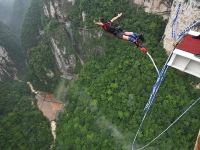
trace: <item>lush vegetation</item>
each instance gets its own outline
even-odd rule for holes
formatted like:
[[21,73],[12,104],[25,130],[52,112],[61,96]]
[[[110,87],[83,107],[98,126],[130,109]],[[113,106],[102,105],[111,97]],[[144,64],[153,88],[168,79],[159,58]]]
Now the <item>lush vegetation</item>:
[[25,13],[27,8],[30,1],[31,0],[13,0],[11,1],[1,1],[0,4],[0,45],[6,48],[6,52],[7,51],[9,56],[12,60],[11,64],[12,63],[11,67],[7,65],[7,70],[12,69],[13,65],[18,71],[18,76],[22,77],[24,72],[25,72],[25,57],[23,48],[21,46],[20,34],[22,22],[23,22],[24,16]]
[[[112,37],[104,32],[102,37],[98,37],[99,31],[92,21],[97,20],[100,16],[104,16],[108,20],[119,12],[123,12],[123,15],[116,23],[121,25],[126,31],[144,32],[146,40],[145,44],[154,58],[160,69],[166,58],[165,52],[162,48],[161,37],[163,33],[165,25],[161,17],[144,13],[143,9],[135,6],[131,7],[128,0],[119,1],[109,0],[76,0],[75,6],[71,10],[69,18],[73,25],[72,28],[67,29],[64,24],[60,23],[56,18],[52,19],[45,18],[42,12],[42,0],[32,0],[30,6],[24,20],[21,37],[23,46],[27,53],[28,74],[27,80],[31,81],[36,89],[47,91],[54,91],[60,76],[52,51],[51,42],[51,38],[54,38],[60,48],[65,46],[67,55],[75,54],[75,55],[83,58],[86,62],[84,66],[81,70],[77,80],[67,88],[64,86],[69,83],[64,80],[59,84],[66,89],[67,97],[58,87],[58,97],[65,97],[66,103],[66,108],[59,117],[57,132],[57,138],[53,149],[65,149],[74,150],[78,149],[89,150],[116,150],[129,149],[134,136],[143,115],[143,109],[148,99],[157,74],[149,59],[130,43],[124,42]],[[37,109],[31,103],[33,100],[25,84],[13,82],[0,82],[0,149],[49,149],[52,139],[47,121]],[[136,142],[138,147],[142,146],[158,134],[172,122],[193,100],[199,96],[199,91],[195,89],[191,86],[200,80],[170,68],[144,124],[142,131],[139,135]],[[153,150],[167,149],[168,150],[176,149],[187,150],[193,148],[200,122],[198,106],[195,106],[192,110],[185,115],[178,123],[159,139],[147,148]],[[21,51],[20,43],[4,24],[0,23],[0,44],[8,49],[9,54],[17,64],[22,61],[23,55]],[[16,6],[22,6],[13,12],[24,11],[28,2],[22,7],[23,1],[17,1]],[[16,32],[20,32],[20,21],[16,20]],[[83,10],[86,14],[86,22],[82,22],[82,15]],[[61,9],[69,9],[66,5]],[[23,14],[18,17],[23,19]],[[88,29],[84,32],[84,26]],[[63,12],[68,12],[68,10],[63,10]],[[77,69],[79,73],[80,65]]]
[[[37,106],[31,104],[33,101],[35,104],[35,99],[31,96],[30,90],[25,83],[21,83],[12,81],[4,81],[0,83],[0,144],[0,149],[45,149],[43,150],[49,149],[53,141],[52,136],[50,130],[49,122],[44,117],[40,111],[35,107]],[[27,74],[24,74],[27,80],[29,80],[34,83],[36,89],[42,89],[46,92],[55,87],[54,83],[56,83],[58,79],[57,77],[59,73],[55,66],[56,66],[50,45],[50,42],[46,34],[42,37],[39,33],[40,30],[42,30],[43,17],[41,12],[42,10],[42,1],[38,0],[32,0],[32,2],[24,21],[22,29],[22,44],[26,51],[27,61],[28,65]],[[25,59],[23,51],[20,45],[20,41],[11,31],[4,23],[0,23],[0,46],[5,47],[9,55],[12,59],[15,66],[20,70],[25,68],[24,63],[24,59]],[[15,3],[13,12],[15,16],[12,21],[11,26],[13,31],[19,36],[21,28],[21,22],[24,16],[25,10],[28,6],[28,1],[21,0],[19,1],[17,0]]]
[[8,81],[6,82],[0,82],[0,139],[0,149],[4,150],[7,149],[16,149],[20,150],[31,149],[45,149],[43,150],[49,149],[52,141],[52,137],[48,121],[45,119],[35,106],[31,104],[34,99],[30,95],[30,91],[26,85],[26,84],[19,83],[12,81]]
[[43,12],[42,8],[43,4],[41,0],[32,0],[29,8],[26,14],[22,28],[21,38],[23,47],[26,51],[27,57],[28,69],[27,80],[31,81],[33,84],[35,88],[45,91],[53,91],[57,83],[59,75],[60,74],[57,68],[56,64],[55,59],[52,52],[51,42],[49,37],[49,33],[54,31],[50,31],[56,28],[58,23],[51,23],[51,21],[45,18]]
[[21,37],[23,47],[27,50],[37,45],[40,39],[40,33],[39,33],[41,29],[42,23],[41,24],[42,6],[42,1],[40,0],[32,0],[31,3],[31,4],[25,16],[25,17],[22,28]]
[[[149,97],[153,85],[156,80],[156,72],[147,56],[141,53],[129,43],[120,41],[104,34],[103,37],[93,39],[97,47],[103,46],[105,52],[99,57],[91,57],[82,69],[77,81],[71,86],[67,92],[67,96],[66,101],[68,104],[64,112],[60,115],[58,124],[57,137],[54,149],[83,149],[100,150],[98,149],[111,150],[115,150],[130,149],[131,142],[141,120],[143,113],[143,109]],[[142,8],[135,7],[131,8],[127,0],[120,1],[108,0],[77,0],[70,17],[73,22],[75,27],[81,27],[85,25],[89,27],[93,26],[93,20],[100,16],[104,16],[108,19],[118,12],[123,12],[123,16],[120,21],[121,26],[129,31],[139,32],[143,31],[145,34],[146,42],[145,44],[154,58],[159,67],[165,62],[166,56],[161,44],[160,40],[163,33],[165,24],[159,16],[144,13]],[[199,81],[198,79],[189,77],[189,76],[170,68],[164,81],[156,97],[156,99],[146,119],[141,133],[139,133],[137,144],[139,147],[151,140],[172,122],[193,100],[199,96],[199,91],[194,89],[191,84],[191,81]],[[188,150],[193,148],[200,122],[198,106],[196,106],[187,114],[163,136],[148,147],[149,150],[166,149]],[[86,11],[87,17],[85,23],[81,22],[81,15],[82,11]]]
[[[0,142],[0,149],[17,149],[21,150],[28,149],[45,149],[43,150],[49,149],[53,139],[52,138],[48,121],[43,116],[41,112],[39,112],[35,105],[30,104],[36,100],[31,96],[30,91],[25,83],[21,83],[13,81],[4,81],[0,83]],[[20,45],[20,41],[17,36],[13,32],[14,30],[16,34],[19,34],[21,19],[23,19],[23,15],[22,12],[15,12],[15,15],[20,15],[12,21],[15,21],[15,27],[14,24],[11,25],[12,29],[11,29],[6,25],[0,21],[0,46],[4,47],[8,53],[8,56],[11,58],[12,62],[8,65],[6,69],[9,73],[9,69],[14,66],[18,69],[18,73],[20,73],[24,70],[25,66],[25,57],[21,46]],[[17,3],[22,1],[17,1],[16,4],[15,11],[24,11],[23,6],[21,5],[17,5]],[[9,24],[9,20],[5,23]],[[3,13],[6,14],[6,12]]]
[[47,37],[45,40],[41,41],[41,43],[37,46],[29,50],[28,55],[28,80],[31,81],[35,88],[38,89],[46,91],[50,91],[54,89],[58,80],[58,76],[60,75],[59,71],[57,69],[53,54],[52,53],[50,45],[50,42]]

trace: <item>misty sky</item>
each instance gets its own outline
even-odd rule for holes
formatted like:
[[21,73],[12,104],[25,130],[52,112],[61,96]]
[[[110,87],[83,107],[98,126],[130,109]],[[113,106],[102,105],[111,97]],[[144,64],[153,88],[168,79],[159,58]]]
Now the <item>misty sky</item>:
[[9,18],[12,12],[12,8],[14,7],[12,7],[15,0],[0,0],[0,21],[1,21],[7,24],[8,23],[10,18]]
[[0,3],[7,5],[13,4],[14,0],[0,0]]

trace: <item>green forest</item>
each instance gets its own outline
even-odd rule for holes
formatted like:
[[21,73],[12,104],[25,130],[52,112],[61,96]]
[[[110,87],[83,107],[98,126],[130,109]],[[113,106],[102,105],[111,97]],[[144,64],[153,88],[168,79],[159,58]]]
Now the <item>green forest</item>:
[[37,149],[49,149],[50,145],[52,141],[52,136],[50,131],[50,127],[47,120],[42,116],[41,112],[39,112],[35,105],[30,104],[35,103],[34,99],[31,95],[28,87],[25,83],[21,83],[14,81],[5,81],[0,83],[0,139],[0,149],[5,150],[9,150],[16,149],[20,150]]
[[[65,6],[69,3],[64,2],[61,12],[67,12],[68,16],[64,18],[72,24],[70,28],[72,35],[67,31],[65,22],[59,20],[59,15],[54,18],[49,18],[44,15],[43,8],[43,4],[49,4],[50,0],[31,0],[26,2],[22,0],[15,3],[16,9],[12,12],[18,12],[15,17],[19,16],[20,20],[16,19],[16,25],[13,33],[6,25],[0,22],[0,44],[10,50],[9,54],[22,69],[27,71],[23,73],[23,80],[30,81],[37,90],[53,93],[65,103],[65,107],[59,114],[57,120],[56,139],[54,142],[50,130],[50,126],[48,121],[37,108],[37,106],[31,104],[36,102],[28,87],[25,82],[11,81],[0,81],[0,149],[5,150],[17,149],[21,150],[38,149],[45,150],[49,149],[58,150],[130,150],[132,141],[144,114],[143,110],[149,98],[152,88],[157,78],[157,74],[155,69],[148,57],[132,44],[118,39],[104,32],[94,24],[94,21],[104,16],[107,21],[122,11],[123,15],[114,23],[126,31],[130,31],[139,33],[143,31],[145,40],[144,44],[160,69],[168,57],[163,47],[162,37],[167,23],[161,16],[144,12],[144,8],[130,4],[130,0],[76,0],[72,8]],[[138,136],[135,147],[139,148],[145,145],[172,123],[200,94],[199,90],[194,88],[194,85],[200,82],[198,78],[192,76],[171,68],[169,68],[165,78],[157,94],[154,102],[147,116],[142,129]],[[200,124],[199,107],[198,103],[192,109],[161,137],[145,149],[150,150],[186,150],[193,149]],[[68,55],[74,54],[76,58],[76,66],[73,71],[75,78],[71,81],[61,77],[61,72],[59,69],[53,53],[51,39],[53,38],[59,42],[59,47],[65,47]],[[82,21],[82,12],[86,12],[86,18],[85,22]],[[84,65],[80,64],[79,56],[84,60]],[[56,90],[62,87],[62,96]],[[52,78],[47,75],[48,71],[53,73]],[[87,34],[83,40],[83,32]],[[58,2],[58,7],[62,4]]]
[[[34,97],[31,93],[29,88],[25,82],[13,81],[7,78],[3,78],[3,81],[0,81],[0,150],[11,150],[15,149],[20,150],[28,150],[32,149],[35,150],[41,149],[45,150],[49,149],[52,143],[53,139],[50,128],[49,122],[38,109],[35,104],[36,102]],[[23,0],[17,0],[14,5],[15,9],[12,16],[16,20],[7,24],[3,23],[0,19],[0,46],[4,47],[12,61],[10,63],[5,70],[9,71],[13,66],[17,68],[17,75],[24,80],[28,78],[26,73],[26,53],[21,45],[20,32],[21,25],[23,21],[23,17],[25,9],[25,5],[29,5]]]
[[[97,46],[103,46],[104,53],[97,57],[90,57],[87,62],[81,70],[77,80],[70,88],[67,92],[66,101],[68,105],[65,110],[59,117],[56,143],[55,149],[71,149],[97,150],[101,149],[108,150],[115,150],[130,149],[132,141],[143,115],[143,110],[148,98],[157,75],[149,59],[136,48],[132,45],[114,38],[103,32],[103,37],[93,39],[89,41]],[[94,27],[93,20],[103,16],[108,20],[114,16],[117,12],[123,12],[123,15],[117,23],[121,25],[124,30],[138,32],[143,32],[146,40],[145,45],[154,58],[159,67],[162,67],[167,57],[163,48],[161,39],[166,24],[162,20],[160,16],[145,13],[141,7],[130,7],[127,0],[123,1],[105,0],[100,1],[94,0],[77,0],[70,17],[75,27],[82,27],[85,25],[89,28]],[[152,139],[170,124],[193,100],[199,96],[199,91],[192,88],[191,82],[199,81],[200,80],[170,68],[164,81],[156,97],[156,99],[146,119],[142,130],[139,134],[138,139],[136,142],[138,147],[142,146]],[[146,149],[157,150],[163,149],[172,150],[186,150],[193,149],[200,122],[198,111],[198,106],[196,106],[175,125],[163,136]],[[87,17],[85,23],[81,22],[81,15],[82,11],[86,11]]]

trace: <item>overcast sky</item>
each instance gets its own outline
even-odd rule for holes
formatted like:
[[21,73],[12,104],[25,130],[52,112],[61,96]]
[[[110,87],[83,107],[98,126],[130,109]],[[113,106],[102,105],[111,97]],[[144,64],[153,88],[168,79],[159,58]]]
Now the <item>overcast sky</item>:
[[15,1],[13,0],[0,0],[1,3],[6,4],[11,4]]
[[14,7],[12,7],[15,0],[0,0],[0,21],[2,21],[7,24],[9,22],[10,16],[12,12],[12,8]]

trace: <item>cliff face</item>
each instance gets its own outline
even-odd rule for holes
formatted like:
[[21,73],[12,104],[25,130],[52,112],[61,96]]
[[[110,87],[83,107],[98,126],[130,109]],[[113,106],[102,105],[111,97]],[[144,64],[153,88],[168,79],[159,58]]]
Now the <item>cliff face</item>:
[[131,0],[131,3],[139,5],[144,7],[144,10],[149,13],[153,13],[161,15],[166,19],[168,18],[171,10],[171,7],[173,0]]
[[[61,26],[54,33],[49,36],[50,38],[52,50],[53,53],[56,61],[57,62],[57,66],[61,73],[64,78],[68,79],[72,79],[74,76],[74,72],[75,68],[79,65],[83,65],[87,57],[92,55],[98,53],[99,49],[100,48],[91,48],[91,40],[92,36],[90,32],[86,28],[86,30],[82,28],[75,28],[72,26],[73,22],[69,19],[69,12],[70,14],[72,8],[75,4],[75,0],[46,0],[43,5],[43,10],[45,17],[49,19],[50,20],[57,20]],[[84,12],[82,12],[82,17],[84,23],[85,16],[86,17]],[[85,48],[88,46],[90,48]]]
[[7,50],[3,47],[0,46],[0,81],[4,79],[5,78],[6,78],[16,79],[17,75],[16,77],[17,70],[14,66],[12,61],[10,57],[8,55]]
[[17,77],[17,73],[21,73],[20,72],[24,66],[24,56],[22,50],[20,46],[19,41],[16,36],[12,33],[8,27],[8,26],[1,22],[0,23],[0,80],[7,79],[16,79]]
[[43,11],[45,16],[49,19],[56,19],[59,23],[64,25],[59,27],[59,29],[52,34],[50,36],[51,45],[53,54],[55,58],[57,65],[57,66],[63,77],[70,80],[73,78],[74,74],[74,70],[77,64],[76,53],[74,49],[73,39],[71,31],[66,28],[68,24],[70,29],[70,22],[68,22],[67,17],[68,17],[68,13],[73,5],[74,5],[74,1],[68,0],[69,1],[61,0],[56,0],[52,1],[50,0],[45,2],[43,5]]
[[[164,42],[164,47],[167,51],[168,52],[172,50],[173,48],[173,42],[174,42],[171,35],[172,29],[172,22],[175,16],[177,9],[177,3],[179,3],[180,1],[181,5],[180,12],[178,16],[177,21],[176,34],[178,34],[182,31],[187,27],[189,26],[199,19],[200,15],[200,1],[193,0],[186,2],[184,0],[180,0],[178,1],[174,1],[172,6],[171,8],[171,12],[168,23],[165,30],[164,37],[165,35]],[[195,29],[196,31],[200,31],[200,27],[196,27]]]
[[[131,2],[138,5],[143,6],[146,12],[158,14],[163,16],[165,18],[163,19],[168,19],[168,22],[165,30],[164,37],[164,47],[168,53],[170,51],[173,49],[173,42],[174,42],[171,36],[172,28],[172,22],[176,14],[176,7],[178,3],[181,3],[181,7],[179,15],[177,21],[176,33],[178,34],[182,31],[188,26],[199,19],[200,15],[200,1],[196,0],[189,0],[191,1],[183,0],[131,0]],[[195,30],[199,30],[197,27]]]

